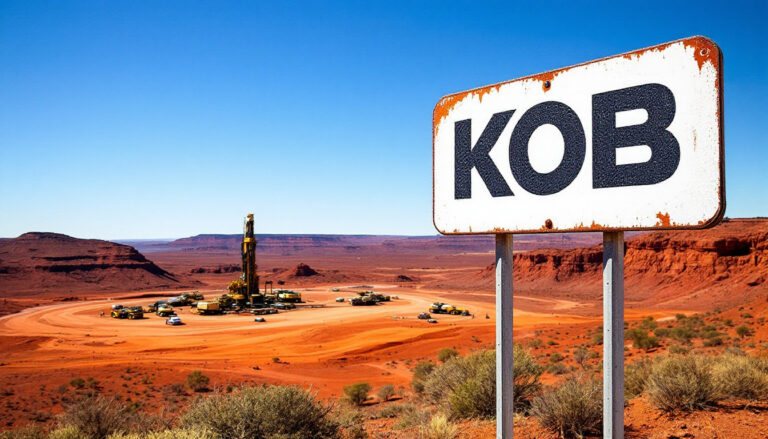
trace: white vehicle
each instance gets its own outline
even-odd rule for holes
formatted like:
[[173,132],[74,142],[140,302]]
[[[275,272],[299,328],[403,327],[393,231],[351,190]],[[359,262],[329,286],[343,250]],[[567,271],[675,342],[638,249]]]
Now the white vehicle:
[[266,322],[266,320],[262,317],[258,317],[253,320],[256,322]]
[[395,295],[390,296],[391,299],[399,299],[399,296]]
[[181,325],[182,323],[181,319],[177,316],[173,316],[169,318],[165,321],[166,326],[167,325],[173,325],[173,326],[177,325]]
[[123,305],[119,304],[115,304],[111,306],[112,310],[118,310],[123,309]]
[[342,303],[346,300],[342,297],[339,297],[334,300],[337,302]]

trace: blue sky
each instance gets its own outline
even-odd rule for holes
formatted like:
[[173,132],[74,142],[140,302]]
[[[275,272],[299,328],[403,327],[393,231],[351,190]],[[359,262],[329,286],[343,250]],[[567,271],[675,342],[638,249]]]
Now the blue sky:
[[433,234],[431,207],[431,111],[437,99],[447,94],[698,34],[713,38],[724,51],[727,217],[768,216],[767,80],[768,2],[645,2],[622,5],[617,2],[309,2],[63,2],[7,1],[0,2],[0,236],[15,236],[27,231],[54,231],[81,237],[110,239],[183,237],[200,233],[239,233],[243,214],[255,212],[260,233],[326,233]]

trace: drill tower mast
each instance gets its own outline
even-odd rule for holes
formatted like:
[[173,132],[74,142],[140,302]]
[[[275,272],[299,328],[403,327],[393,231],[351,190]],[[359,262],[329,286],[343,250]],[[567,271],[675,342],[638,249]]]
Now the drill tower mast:
[[255,296],[259,297],[259,277],[257,273],[256,252],[257,241],[254,234],[254,214],[248,214],[244,224],[244,234],[242,248],[242,279],[245,284],[245,295],[249,303],[254,303]]

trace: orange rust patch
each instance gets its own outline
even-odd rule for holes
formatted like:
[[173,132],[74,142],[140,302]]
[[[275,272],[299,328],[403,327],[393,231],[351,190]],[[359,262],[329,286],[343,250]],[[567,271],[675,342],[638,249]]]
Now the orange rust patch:
[[670,217],[669,213],[663,214],[660,212],[656,214],[656,216],[659,220],[656,224],[657,227],[670,227],[671,223],[670,221]]
[[694,56],[700,70],[706,62],[710,62],[717,69],[719,61],[719,49],[712,41],[704,37],[693,37],[687,39],[671,42],[648,48],[641,49],[623,54],[622,57],[630,60],[635,59],[644,54],[650,52],[657,51],[661,52],[674,44],[681,43],[687,48],[692,48],[694,52]]
[[[530,79],[540,81],[542,85],[542,90],[546,92],[551,89],[551,85],[554,78],[559,74],[564,71],[570,70],[568,68],[556,71],[552,71],[539,74],[530,77]],[[546,87],[546,83],[548,80],[550,83],[550,87]]]
[[472,94],[477,96],[481,103],[484,96],[494,90],[498,90],[502,83],[485,87],[479,89],[471,90],[447,96],[440,100],[435,107],[433,114],[433,136],[437,136],[438,127],[439,123],[448,116],[448,114],[456,105],[467,97]]
[[719,61],[719,50],[713,42],[703,37],[695,37],[682,41],[686,48],[690,47],[694,49],[694,57],[698,64],[700,70],[706,62],[710,62],[713,67],[717,68]]

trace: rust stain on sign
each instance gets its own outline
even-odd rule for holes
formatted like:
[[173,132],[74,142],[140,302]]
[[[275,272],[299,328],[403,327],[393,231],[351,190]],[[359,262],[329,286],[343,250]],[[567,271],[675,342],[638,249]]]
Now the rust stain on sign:
[[[438,126],[442,121],[457,104],[472,95],[477,96],[481,103],[484,96],[494,90],[498,90],[503,85],[513,82],[525,80],[533,80],[541,82],[542,91],[546,92],[550,90],[555,77],[576,67],[597,62],[611,58],[607,57],[593,61],[533,75],[480,88],[474,89],[443,97],[434,108],[433,117],[433,136],[437,136]],[[656,51],[660,52],[675,44],[681,43],[687,48],[692,48],[700,71],[707,61],[715,68],[719,70],[720,50],[714,42],[705,37],[698,36],[651,47],[637,50],[623,54],[622,57],[630,60],[639,58],[643,54]],[[719,76],[716,80],[719,88]]]
[[[724,213],[722,107],[722,52],[714,42],[705,37],[696,36],[576,65],[498,83],[445,96],[438,101],[433,111],[433,221],[439,232],[448,234],[500,233],[544,233],[584,231],[677,229],[710,227],[720,221]],[[705,219],[697,218],[680,207],[678,201],[663,203],[656,200],[640,213],[619,215],[615,218],[604,215],[572,215],[561,218],[561,205],[554,205],[555,212],[544,211],[542,215],[512,215],[517,222],[508,219],[489,221],[463,212],[483,210],[453,207],[460,203],[489,204],[532,203],[522,197],[500,199],[486,203],[483,198],[456,201],[453,188],[443,190],[453,179],[444,177],[454,171],[454,151],[453,125],[455,121],[471,118],[476,110],[484,117],[492,111],[507,110],[511,102],[520,107],[520,113],[540,101],[561,100],[561,96],[579,96],[579,88],[572,78],[587,76],[587,85],[592,76],[597,78],[609,76],[614,72],[640,71],[650,67],[649,76],[668,75],[671,86],[679,87],[685,98],[681,102],[705,102],[707,120],[687,124],[676,128],[682,134],[691,133],[685,140],[697,157],[703,157],[713,145],[719,148],[716,165],[719,169],[719,181],[714,175],[706,181],[717,181],[718,201],[717,212]],[[690,83],[708,88],[693,92]],[[704,119],[700,113],[688,115],[688,119]],[[554,88],[555,78],[559,84],[554,96],[547,92]],[[600,85],[594,85],[590,93],[603,92]],[[685,75],[688,81],[681,84],[678,78]],[[717,122],[712,123],[710,103]],[[611,80],[616,79],[622,85],[619,72]],[[672,221],[671,214],[676,214],[676,222]],[[589,115],[583,116],[582,120],[589,121]],[[589,66],[606,61],[603,65]],[[441,193],[436,195],[438,185]],[[439,213],[437,201],[440,197]]]
[[433,114],[433,136],[437,134],[438,127],[440,123],[454,107],[457,104],[469,96],[476,95],[481,103],[484,96],[494,90],[498,90],[502,84],[497,84],[497,85],[481,88],[447,96],[441,99],[435,107]]
[[659,220],[656,225],[658,227],[670,227],[671,223],[670,221],[670,217],[669,213],[663,214],[660,211],[656,216]]

